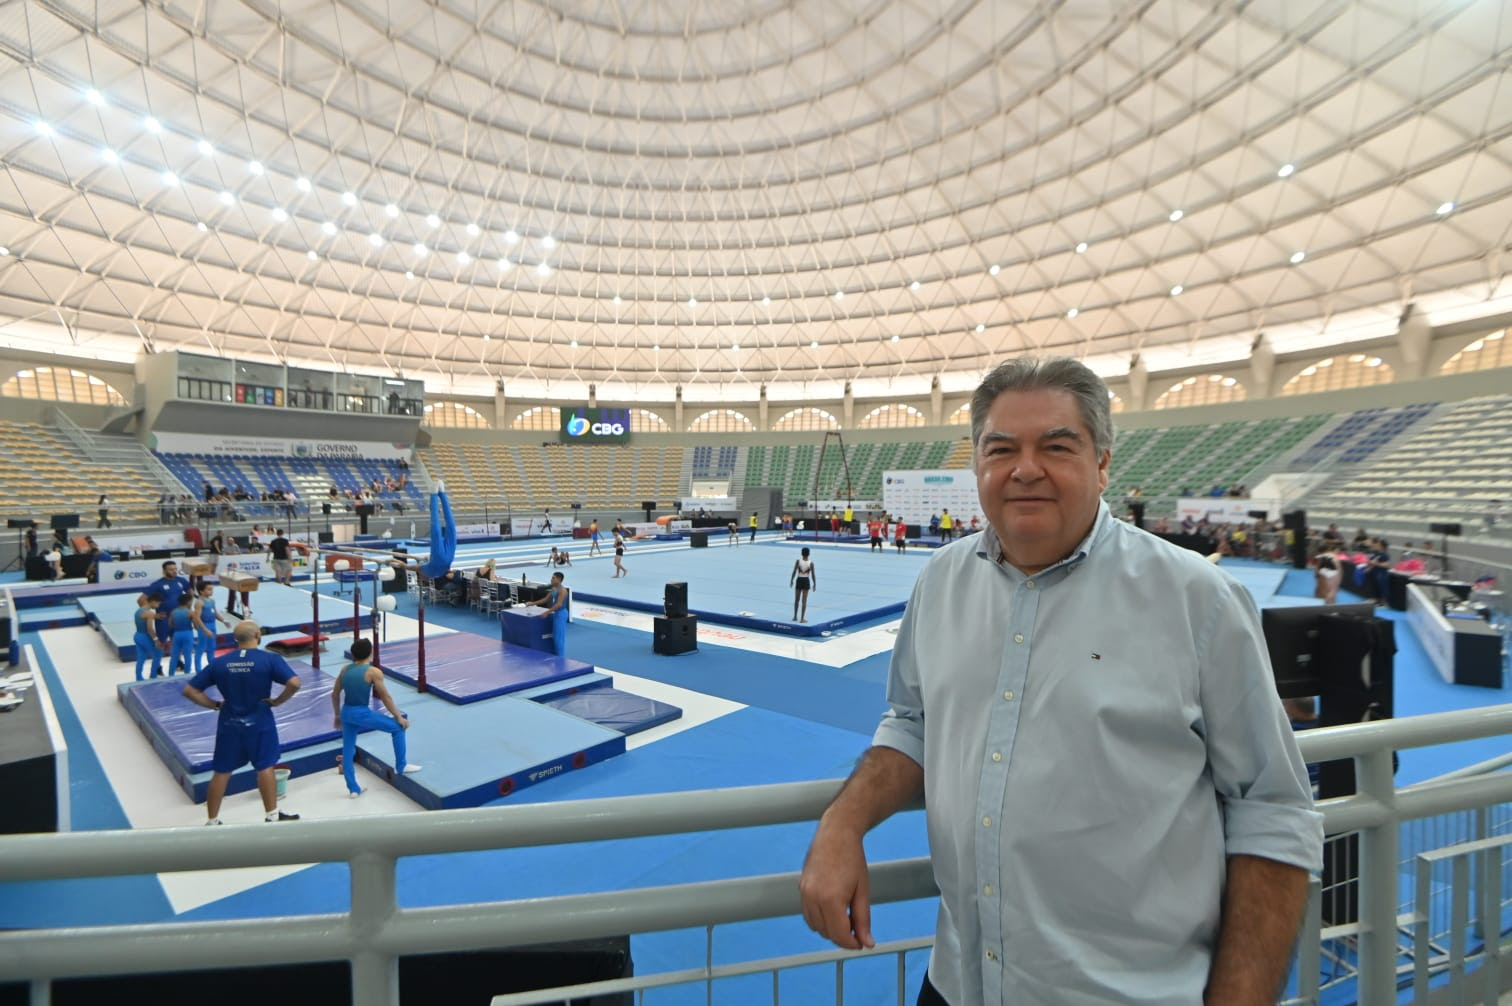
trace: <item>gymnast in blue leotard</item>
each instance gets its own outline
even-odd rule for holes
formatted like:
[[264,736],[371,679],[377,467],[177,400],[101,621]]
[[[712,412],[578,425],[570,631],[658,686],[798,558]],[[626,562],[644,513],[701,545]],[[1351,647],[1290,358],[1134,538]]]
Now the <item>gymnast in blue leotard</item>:
[[551,587],[548,595],[535,603],[547,609],[543,616],[552,620],[552,635],[555,656],[565,656],[565,643],[568,623],[570,619],[570,589],[565,587],[563,572],[554,572],[551,579]]
[[430,499],[431,525],[430,530],[430,555],[420,569],[429,579],[438,580],[449,571],[455,556],[457,537],[455,520],[445,490],[444,482],[437,481]]

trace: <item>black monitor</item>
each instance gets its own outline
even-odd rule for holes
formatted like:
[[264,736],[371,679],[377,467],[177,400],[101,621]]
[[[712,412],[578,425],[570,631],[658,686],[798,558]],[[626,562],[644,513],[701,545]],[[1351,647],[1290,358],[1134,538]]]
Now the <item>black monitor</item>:
[[76,514],[56,514],[51,516],[50,525],[54,530],[67,530],[81,526],[80,515]]
[[1298,698],[1320,695],[1324,690],[1324,669],[1313,665],[1320,621],[1325,616],[1341,616],[1367,619],[1375,616],[1375,606],[1371,603],[1295,606],[1264,608],[1261,613],[1262,626],[1278,694],[1283,698]]

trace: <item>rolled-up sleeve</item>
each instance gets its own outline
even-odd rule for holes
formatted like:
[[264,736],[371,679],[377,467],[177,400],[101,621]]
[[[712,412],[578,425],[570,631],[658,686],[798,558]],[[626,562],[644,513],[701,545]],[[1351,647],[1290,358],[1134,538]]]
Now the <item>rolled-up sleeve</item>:
[[1253,855],[1316,872],[1322,868],[1323,815],[1315,810],[1305,766],[1278,697],[1268,659],[1258,612],[1245,589],[1231,582],[1229,590],[1218,595],[1199,641],[1203,726],[1214,786],[1222,804],[1226,855]]
[[925,762],[925,729],[923,701],[916,647],[916,613],[919,609],[918,600],[929,578],[927,572],[916,581],[913,592],[908,602],[891,658],[886,690],[886,699],[889,706],[873,736],[873,744],[895,749],[922,766]]

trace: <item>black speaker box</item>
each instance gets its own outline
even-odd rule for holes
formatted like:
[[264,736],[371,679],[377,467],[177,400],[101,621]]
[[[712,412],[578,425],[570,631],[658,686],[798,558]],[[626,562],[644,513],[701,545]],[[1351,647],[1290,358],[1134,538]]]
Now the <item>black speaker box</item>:
[[687,582],[670,582],[665,585],[664,598],[664,612],[666,617],[670,619],[686,618],[688,614]]
[[697,616],[686,616],[684,617],[654,617],[653,642],[653,653],[665,655],[673,655],[695,651],[697,647]]
[[1431,533],[1446,536],[1460,536],[1462,533],[1462,525],[1457,522],[1446,522],[1444,523],[1431,523],[1429,527]]
[[1282,517],[1283,527],[1288,529],[1301,530],[1305,530],[1306,526],[1306,515],[1305,511],[1300,509],[1283,512]]
[[12,529],[19,528],[32,528],[37,526],[36,521],[30,518],[7,518],[7,527]]
[[66,530],[79,527],[81,526],[80,517],[76,512],[75,514],[58,514],[51,517],[50,525],[52,529],[59,530]]

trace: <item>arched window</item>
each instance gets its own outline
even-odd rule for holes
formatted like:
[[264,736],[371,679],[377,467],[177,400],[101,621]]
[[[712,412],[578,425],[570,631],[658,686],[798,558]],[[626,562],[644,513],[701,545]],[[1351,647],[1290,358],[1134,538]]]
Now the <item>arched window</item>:
[[1109,391],[1109,401],[1110,413],[1115,414],[1125,412],[1127,407],[1123,399],[1113,392]]
[[661,433],[670,432],[671,428],[667,422],[659,415],[646,409],[631,409],[631,433]]
[[1220,374],[1208,374],[1200,377],[1192,376],[1174,384],[1154,402],[1154,409],[1165,409],[1243,401],[1246,397],[1245,389],[1238,383],[1237,379]]
[[1512,341],[1505,338],[1505,331],[1496,331],[1476,340],[1450,358],[1440,369],[1441,374],[1456,374],[1503,367],[1512,366]]
[[839,430],[840,424],[836,417],[822,409],[811,407],[790,410],[774,423],[772,429],[780,432]]
[[969,425],[971,421],[971,405],[968,401],[955,411],[946,419],[946,425]]
[[1379,357],[1363,353],[1357,353],[1346,356],[1329,357],[1307,367],[1285,384],[1278,394],[1285,396],[1306,394],[1390,383],[1394,377],[1392,368]]
[[863,429],[917,427],[928,425],[924,413],[912,406],[900,404],[879,406],[865,416],[856,426]]
[[97,377],[72,369],[41,366],[20,370],[0,387],[0,396],[18,398],[106,405],[127,405],[127,399],[113,387]]
[[523,412],[514,419],[509,428],[516,430],[559,432],[561,423],[561,413],[559,408],[552,406],[537,406]]
[[702,414],[691,423],[687,432],[700,433],[750,432],[755,429],[754,425],[744,414],[728,409],[715,409]]
[[424,405],[424,426],[439,427],[488,428],[492,425],[484,415],[471,407],[461,403],[441,401]]

